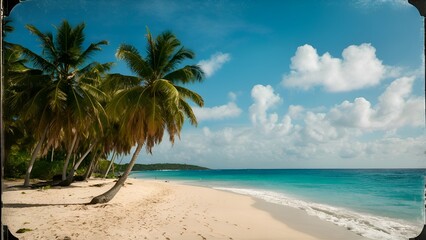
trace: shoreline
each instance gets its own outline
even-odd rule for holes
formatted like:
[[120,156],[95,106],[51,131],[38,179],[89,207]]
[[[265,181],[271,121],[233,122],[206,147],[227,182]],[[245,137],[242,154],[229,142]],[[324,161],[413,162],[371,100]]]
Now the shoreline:
[[[92,197],[109,189],[113,185],[113,180],[92,179],[87,182],[78,182],[67,188],[33,189],[9,188],[3,194],[4,207],[1,221],[7,224],[12,233],[20,239],[141,239],[297,239],[304,240],[335,239],[362,240],[367,238],[358,235],[344,228],[308,215],[301,210],[266,202],[266,201],[248,196],[210,188],[157,180],[145,180],[130,178],[112,201],[106,204],[86,205]],[[27,228],[33,230],[20,234],[15,232],[21,228]],[[20,183],[6,181],[4,186],[9,186]],[[100,187],[92,186],[100,183],[104,185]]]
[[254,207],[267,212],[274,218],[284,223],[293,229],[312,235],[320,239],[332,239],[338,240],[342,239],[363,240],[368,240],[369,238],[364,237],[353,232],[343,227],[338,226],[330,222],[322,220],[314,216],[309,215],[302,210],[290,207],[268,202],[264,200],[260,199],[256,199],[257,201]]

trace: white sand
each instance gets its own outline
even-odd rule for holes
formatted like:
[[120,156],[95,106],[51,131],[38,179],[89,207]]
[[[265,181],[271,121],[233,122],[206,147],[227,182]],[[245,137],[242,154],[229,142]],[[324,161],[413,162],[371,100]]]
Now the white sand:
[[[20,239],[115,239],[189,239],[281,239],[302,240],[325,239],[330,240],[343,238],[347,240],[365,239],[347,230],[307,215],[299,210],[286,208],[256,200],[249,197],[212,189],[151,180],[128,179],[127,183],[120,191],[112,201],[106,204],[90,205],[85,205],[91,198],[108,190],[114,183],[110,180],[91,180],[87,182],[76,183],[67,188],[52,188],[45,190],[35,190],[12,188],[7,189],[3,194],[4,208],[2,212],[2,222],[8,226],[12,233]],[[27,228],[33,230],[21,234],[15,233],[19,228]],[[6,182],[6,186],[21,184],[16,182]],[[103,187],[90,186],[99,183],[105,183]]]

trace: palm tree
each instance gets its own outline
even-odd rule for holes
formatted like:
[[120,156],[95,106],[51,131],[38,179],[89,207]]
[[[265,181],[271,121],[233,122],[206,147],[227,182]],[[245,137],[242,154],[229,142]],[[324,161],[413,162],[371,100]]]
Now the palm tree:
[[188,59],[193,59],[195,55],[192,51],[181,46],[180,41],[170,32],[164,32],[154,39],[148,30],[147,37],[146,57],[141,56],[137,49],[130,45],[122,44],[118,49],[116,55],[118,59],[124,60],[135,76],[125,76],[115,75],[124,81],[140,83],[138,85],[119,91],[107,106],[107,113],[119,124],[119,135],[122,143],[132,146],[137,145],[133,155],[124,173],[110,190],[92,199],[91,204],[108,202],[114,197],[126,180],[131,171],[142,148],[144,145],[148,153],[152,153],[152,148],[161,142],[165,131],[169,133],[169,141],[174,144],[175,136],[179,136],[186,116],[192,125],[197,125],[196,118],[187,100],[191,100],[199,106],[203,106],[203,100],[201,96],[190,90],[179,85],[203,80],[204,74],[200,67],[195,65],[187,65],[180,68],[182,61]]
[[[73,27],[65,20],[56,28],[57,32],[54,37],[52,33],[43,33],[30,24],[26,26],[29,31],[38,37],[42,47],[42,54],[38,55],[27,48],[21,47],[22,54],[31,61],[34,67],[40,69],[44,75],[49,76],[49,80],[40,91],[33,95],[23,106],[23,111],[33,113],[28,115],[37,123],[34,127],[34,131],[38,132],[39,144],[43,143],[45,138],[57,138],[63,134],[66,147],[70,156],[75,149],[79,136],[88,135],[91,122],[98,122],[99,115],[105,112],[98,100],[105,95],[92,83],[99,75],[109,70],[111,63],[88,62],[92,54],[100,50],[102,45],[106,45],[108,41],[101,41],[90,44],[87,48],[83,47],[85,36],[83,31],[85,27],[84,22]],[[39,150],[37,147],[27,168],[31,169]],[[30,171],[27,171],[27,176],[24,185],[29,185],[29,177]],[[69,166],[67,161],[63,168],[65,169]]]
[[[5,158],[8,159],[9,152],[12,146],[18,143],[21,138],[28,136],[27,139],[32,139],[25,131],[24,125],[29,123],[24,121],[19,116],[19,111],[17,111],[23,103],[24,99],[28,100],[28,96],[32,93],[34,93],[41,89],[42,85],[46,81],[46,77],[42,75],[41,71],[27,67],[27,63],[26,59],[22,58],[22,54],[20,50],[20,46],[6,41],[3,41],[4,60],[3,65],[5,69],[4,76],[4,92],[5,96],[4,113],[4,126],[6,138],[7,140],[5,144]],[[6,34],[11,32],[15,29],[10,25],[12,21],[5,19],[3,27],[3,36],[6,37]],[[32,137],[38,133],[31,133]]]

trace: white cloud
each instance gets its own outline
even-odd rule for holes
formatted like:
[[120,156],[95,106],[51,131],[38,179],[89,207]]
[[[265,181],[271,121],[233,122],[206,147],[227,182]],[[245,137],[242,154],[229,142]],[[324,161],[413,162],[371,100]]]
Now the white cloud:
[[306,44],[297,48],[295,55],[291,59],[291,73],[283,76],[282,84],[287,87],[297,87],[306,90],[316,86],[323,86],[327,91],[334,92],[342,92],[365,88],[377,85],[386,77],[390,74],[395,75],[395,71],[391,68],[383,65],[381,60],[376,57],[376,49],[369,44],[352,45],[343,50],[342,54],[342,58],[334,58],[328,52],[322,55],[318,55],[317,50],[310,45]]
[[204,72],[207,78],[211,76],[222,67],[224,63],[228,62],[231,58],[230,54],[218,52],[211,56],[210,59],[200,61],[198,64]]
[[[198,129],[192,129],[182,134],[181,141],[175,142],[173,147],[165,141],[160,145],[155,147],[153,155],[144,155],[140,157],[144,163],[163,162],[170,162],[196,164],[213,168],[316,168],[351,167],[349,168],[366,167],[426,167],[424,159],[424,144],[426,139],[424,135],[409,138],[399,137],[383,137],[365,140],[355,137],[327,138],[327,129],[323,129],[324,132],[317,135],[311,131],[312,136],[303,136],[306,126],[301,126],[284,135],[273,132],[266,134],[258,128],[236,127],[213,130],[208,128]],[[312,116],[313,125],[317,116]],[[323,119],[317,119],[320,123]]]
[[[307,109],[302,106],[290,105],[286,114],[282,116],[270,110],[278,107],[283,100],[270,85],[254,85],[251,94],[253,103],[250,107],[250,117],[253,126],[228,127],[214,130],[207,127],[200,129],[192,129],[182,134],[181,141],[175,142],[173,149],[169,143],[164,143],[154,149],[153,156],[142,156],[143,159],[149,158],[149,162],[175,162],[196,164],[214,168],[297,168],[370,167],[426,167],[424,156],[426,137],[423,133],[423,99],[412,94],[414,77],[403,77],[393,81],[377,99],[377,103],[373,104],[363,97],[359,97],[352,101],[345,101],[331,108],[323,108]],[[420,129],[419,134],[408,137],[398,136],[398,129],[407,128]],[[218,111],[210,111],[211,115],[220,114],[227,111],[217,106]],[[386,134],[387,131],[394,131],[393,135]],[[230,94],[231,101],[234,94]]]
[[229,92],[228,95],[230,102],[229,102],[225,105],[210,107],[202,107],[204,108],[196,107],[192,107],[193,111],[196,116],[198,121],[213,120],[221,120],[226,118],[230,118],[237,117],[242,113],[242,110],[237,106],[235,102],[237,98],[236,94],[232,92]]
[[236,117],[240,115],[242,111],[234,102],[230,102],[225,105],[210,107],[205,107],[201,108],[197,107],[193,107],[194,114],[196,115],[198,121],[213,120],[221,120],[227,118],[231,118]]
[[304,111],[305,110],[303,106],[297,105],[290,105],[288,110],[288,114],[292,119],[296,119],[300,118],[301,115]]
[[402,77],[392,82],[386,89],[382,95],[378,97],[378,103],[374,107],[369,101],[362,97],[358,98],[353,102],[345,101],[339,105],[331,109],[327,117],[331,122],[338,126],[370,131],[375,130],[394,130],[406,126],[418,127],[423,125],[423,115],[421,114],[424,110],[424,101],[421,97],[412,96],[412,89],[414,81],[414,77]]
[[278,115],[275,113],[267,114],[268,110],[276,105],[282,101],[279,95],[274,93],[273,88],[269,85],[265,86],[261,85],[256,85],[252,88],[251,95],[254,102],[249,109],[251,121],[255,126],[260,126],[266,129],[271,130],[274,126],[278,120]]
[[305,125],[302,131],[303,136],[305,141],[306,140],[309,142],[327,142],[333,140],[339,139],[340,135],[337,130],[330,122],[326,120],[326,114],[322,113],[317,113],[307,112],[304,121],[305,121]]

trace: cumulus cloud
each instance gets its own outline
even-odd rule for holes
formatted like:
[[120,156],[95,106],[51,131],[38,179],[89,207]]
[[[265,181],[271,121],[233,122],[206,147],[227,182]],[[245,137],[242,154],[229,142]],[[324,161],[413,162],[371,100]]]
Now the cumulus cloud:
[[365,88],[377,85],[389,74],[396,74],[390,67],[383,65],[381,60],[376,57],[376,49],[369,44],[352,45],[343,50],[342,54],[342,58],[337,58],[333,57],[327,52],[322,55],[318,54],[316,49],[310,45],[306,44],[297,48],[295,55],[291,58],[290,73],[283,76],[282,84],[287,87],[296,87],[306,90],[316,86],[322,86],[326,91],[333,92],[342,92]]
[[198,107],[194,107],[192,108],[196,116],[198,121],[213,120],[221,120],[226,118],[230,118],[237,117],[242,113],[242,109],[241,109],[237,106],[235,102],[237,98],[236,94],[232,92],[229,92],[228,95],[230,102],[229,102],[225,105],[216,106],[212,107],[204,107],[202,108]]
[[228,62],[231,58],[230,54],[218,52],[213,55],[207,60],[203,60],[198,63],[198,64],[204,72],[207,78],[211,76],[222,67],[224,63]]
[[[358,97],[351,102],[347,100],[325,111],[319,112],[310,111],[299,106],[290,106],[287,114],[292,120],[299,119],[303,119],[303,124],[293,126],[293,133],[298,135],[299,144],[304,145],[308,143],[324,143],[336,141],[346,141],[356,139],[366,133],[392,133],[388,136],[394,136],[399,129],[406,127],[422,127],[424,123],[423,113],[424,102],[423,98],[412,95],[412,88],[414,81],[414,77],[404,77],[394,80],[379,97],[375,105],[363,97]],[[343,151],[345,156],[350,156],[349,151]]]
[[[412,92],[415,77],[402,77],[395,80],[375,99],[368,100],[362,96],[350,101],[348,100],[329,108],[318,108],[310,109],[297,105],[290,105],[283,116],[273,111],[279,108],[283,100],[270,85],[256,85],[252,88],[251,95],[253,103],[249,108],[249,114],[252,125],[214,129],[206,127],[199,129],[192,129],[182,134],[181,141],[175,143],[173,148],[167,142],[155,148],[152,156],[142,156],[145,161],[147,157],[150,162],[171,162],[196,164],[214,168],[267,168],[271,167],[294,168],[319,167],[323,168],[344,167],[356,168],[361,167],[426,167],[424,160],[424,144],[426,137],[422,132],[406,137],[399,135],[398,129],[410,127],[414,129],[423,128],[423,98],[414,96]],[[211,115],[220,114],[227,111],[222,109],[214,114],[212,109]],[[230,100],[235,99],[236,95],[231,93]],[[391,130],[394,134],[385,134]]]
[[304,111],[305,110],[303,106],[297,105],[290,105],[288,110],[288,114],[290,118],[296,119],[300,118],[301,115]]
[[280,96],[274,93],[274,89],[269,85],[265,86],[261,85],[256,85],[252,88],[251,95],[254,102],[249,108],[250,116],[251,120],[254,125],[258,125],[262,126],[267,129],[271,129],[273,125],[277,122],[279,116],[275,113],[268,114],[267,111],[271,108],[277,105],[281,100]]
[[240,115],[242,111],[234,102],[230,102],[225,105],[210,107],[205,107],[201,108],[197,107],[193,107],[194,114],[196,115],[198,121],[213,120],[221,120],[227,118],[231,118],[236,117]]
[[254,126],[259,128],[263,133],[275,132],[276,134],[287,133],[292,129],[293,125],[290,116],[284,116],[280,121],[279,116],[276,112],[270,112],[270,110],[279,105],[282,101],[281,97],[275,93],[273,88],[269,85],[256,85],[252,88],[251,95],[253,103],[249,108],[249,112],[251,121]]
[[[424,144],[426,137],[422,134],[410,138],[398,137],[384,137],[365,140],[355,137],[324,140],[324,135],[318,135],[318,142],[305,136],[301,136],[306,128],[295,128],[285,136],[272,133],[268,134],[260,133],[258,128],[237,127],[218,129],[212,129],[206,128],[187,131],[182,135],[181,141],[176,142],[173,147],[166,141],[154,149],[154,154],[141,156],[142,162],[164,162],[196,164],[213,168],[314,168],[318,167],[323,168],[348,167],[352,168],[363,167],[426,167],[424,160]],[[396,161],[403,158],[405,161]]]
[[336,106],[329,111],[328,118],[331,122],[338,126],[356,128],[363,130],[393,130],[405,126],[410,126],[415,127],[422,126],[423,122],[423,114],[418,114],[424,111],[423,99],[412,95],[412,89],[415,77],[401,77],[390,84],[386,89],[378,98],[378,102],[376,106],[372,106],[370,102],[364,98],[357,98],[352,102],[346,101]]

